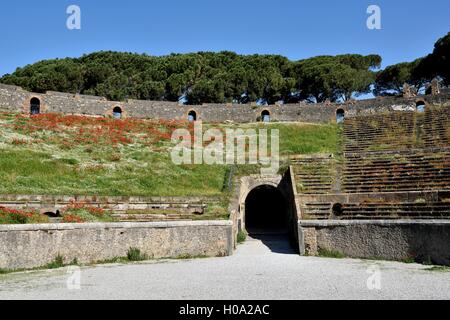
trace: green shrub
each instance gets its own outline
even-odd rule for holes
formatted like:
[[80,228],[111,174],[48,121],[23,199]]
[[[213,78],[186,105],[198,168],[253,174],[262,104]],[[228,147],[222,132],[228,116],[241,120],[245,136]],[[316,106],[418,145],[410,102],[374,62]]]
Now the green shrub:
[[402,259],[401,262],[408,264],[411,264],[416,263],[416,258],[413,256],[409,256],[407,257]]
[[245,242],[247,238],[248,235],[246,231],[242,230],[238,232],[237,238],[237,242],[240,244]]
[[143,261],[148,259],[147,255],[141,253],[140,249],[136,248],[130,248],[127,253],[127,259],[130,261]]
[[320,257],[331,258],[340,259],[345,258],[345,255],[341,252],[334,250],[327,249],[323,248],[319,248],[318,252],[318,256]]
[[72,165],[76,165],[80,162],[76,159],[69,158],[71,159],[60,159],[61,162],[67,164]]
[[46,269],[57,269],[63,267],[64,267],[64,258],[60,255],[58,255],[54,260],[45,266]]
[[428,270],[426,271],[441,272],[450,272],[450,267],[442,266],[433,266],[431,267],[425,270]]

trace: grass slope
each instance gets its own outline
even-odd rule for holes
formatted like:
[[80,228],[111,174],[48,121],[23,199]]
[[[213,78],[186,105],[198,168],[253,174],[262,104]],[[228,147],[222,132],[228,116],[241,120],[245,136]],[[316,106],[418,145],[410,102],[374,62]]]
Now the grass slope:
[[[32,118],[14,114],[0,114],[0,194],[84,195],[185,196],[214,196],[222,194],[228,171],[226,165],[186,165],[178,166],[172,163],[170,156],[171,143],[170,139],[173,129],[184,128],[192,131],[192,126],[185,122],[140,120],[132,119],[118,120],[77,116],[41,115]],[[335,153],[338,143],[338,127],[333,125],[288,124],[270,124],[263,128],[280,129],[280,146],[282,155],[321,153]],[[250,124],[246,125],[215,125],[218,129],[235,128],[262,128],[263,124]],[[245,165],[237,171],[243,174],[255,173],[257,168]]]

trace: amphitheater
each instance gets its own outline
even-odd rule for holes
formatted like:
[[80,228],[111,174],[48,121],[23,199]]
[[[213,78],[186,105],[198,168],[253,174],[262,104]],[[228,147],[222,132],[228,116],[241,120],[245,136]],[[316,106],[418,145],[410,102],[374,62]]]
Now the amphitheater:
[[[228,221],[199,221],[192,218],[199,215],[216,200],[208,197],[125,197],[17,195],[0,195],[0,206],[56,211],[75,197],[96,206],[107,208],[123,221],[119,223],[23,225],[19,226],[0,226],[0,268],[31,268],[43,265],[60,253],[69,260],[77,258],[80,262],[100,261],[124,254],[129,247],[138,247],[151,257],[204,256],[223,256],[232,254],[237,245],[236,234],[245,229],[255,236],[267,233],[286,233],[300,255],[312,255],[340,252],[347,257],[421,262],[450,265],[450,93],[449,89],[433,90],[430,94],[421,96],[388,97],[342,103],[257,105],[209,104],[191,106],[165,102],[129,100],[125,102],[108,101],[104,98],[53,92],[42,94],[31,93],[14,86],[0,85],[0,111],[30,114],[57,113],[107,117],[200,120],[209,123],[246,123],[260,121],[319,123],[342,122],[342,142],[338,154],[318,154],[310,156],[291,156],[288,169],[282,175],[268,176],[254,175],[240,178],[230,201]],[[130,221],[124,213],[127,209],[146,210],[146,215],[136,215]],[[147,214],[154,209],[158,214]]]

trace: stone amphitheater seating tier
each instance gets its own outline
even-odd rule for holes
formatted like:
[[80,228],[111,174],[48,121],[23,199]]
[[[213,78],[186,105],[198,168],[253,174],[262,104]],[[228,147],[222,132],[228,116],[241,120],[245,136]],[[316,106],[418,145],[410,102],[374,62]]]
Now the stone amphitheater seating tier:
[[421,152],[413,152],[406,154],[386,154],[350,156],[346,157],[343,172],[342,190],[349,193],[362,192],[381,192],[404,191],[427,190],[444,190],[450,186],[450,149],[433,153]]
[[[394,113],[372,116],[352,118],[346,119],[344,125],[344,153],[356,153],[366,151],[376,151],[386,149],[396,150],[401,149],[407,149],[412,147],[414,131],[414,113],[410,112],[394,112]],[[398,139],[400,134],[403,139]]]
[[193,220],[204,214],[206,205],[200,204],[177,204],[173,203],[169,204],[159,204],[156,203],[152,204],[147,204],[147,209],[119,210],[115,209],[111,210],[113,212],[112,217],[121,222],[140,222],[163,221],[172,221]]
[[450,106],[446,107],[430,107],[426,109],[425,113],[409,112],[399,112],[385,113],[377,115],[351,118],[346,118],[344,126],[344,151],[346,154],[350,153],[369,152],[385,150],[408,150],[412,148],[447,147],[450,145]]
[[297,192],[304,194],[324,194],[333,192],[336,180],[334,174],[337,162],[331,154],[326,156],[316,156],[293,159],[291,163],[293,167],[295,178],[297,182]]
[[450,145],[450,108],[446,107],[448,108],[431,109],[426,112],[425,113],[423,121],[423,132],[424,134],[422,138],[426,147],[446,146]]
[[[309,200],[300,200],[302,219],[400,219],[404,218],[435,219],[448,219],[450,215],[450,106],[445,107],[427,107],[424,113],[412,112],[394,112],[369,116],[347,118],[344,123],[343,140],[343,156],[341,162],[327,155],[296,159],[292,161],[298,195],[308,195]],[[354,195],[374,193],[374,198],[361,201],[338,203],[319,199],[321,195]],[[440,199],[409,199],[408,195],[418,191],[425,192],[439,191]],[[383,194],[403,194],[404,199],[377,201],[378,195]]]
[[310,202],[302,205],[301,209],[303,217],[301,218],[322,220],[331,219],[344,219],[348,220],[361,219],[395,219],[410,218],[433,219],[448,219],[450,212],[450,202],[414,203],[401,202],[391,203],[352,203],[340,205],[336,208],[336,204],[319,202]]
[[[218,200],[212,199],[206,201],[188,198],[179,200],[173,199],[159,199],[162,201],[147,199],[142,200],[126,198],[123,201],[119,198],[115,197],[98,199],[88,197],[80,202],[92,207],[97,207],[102,208],[111,213],[113,218],[117,221],[124,222],[130,221],[137,222],[195,220],[204,214],[207,206],[217,204]],[[70,204],[72,199],[66,196],[56,197],[27,196],[23,197],[19,196],[15,197],[7,196],[0,199],[0,207],[6,207],[14,209],[23,209],[40,211],[42,213],[56,213],[57,210],[62,211]],[[50,222],[57,223],[62,222],[62,218],[50,218]]]

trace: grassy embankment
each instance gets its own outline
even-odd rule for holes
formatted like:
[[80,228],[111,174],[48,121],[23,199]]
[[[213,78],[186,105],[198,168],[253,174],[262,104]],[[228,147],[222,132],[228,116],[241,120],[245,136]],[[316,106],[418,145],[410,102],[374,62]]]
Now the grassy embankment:
[[[186,128],[192,132],[192,125],[186,122],[141,120],[134,119],[120,120],[75,116],[63,116],[54,114],[40,115],[32,118],[14,114],[0,114],[0,194],[141,196],[223,196],[229,170],[226,165],[176,165],[171,161],[170,152],[172,147],[171,134],[176,128]],[[338,143],[338,127],[334,125],[288,124],[275,124],[214,125],[223,131],[227,128],[260,128],[279,129],[281,155],[324,153],[335,153]],[[244,175],[258,172],[258,167],[247,165],[237,167],[236,175]],[[205,125],[205,130],[212,125]]]

